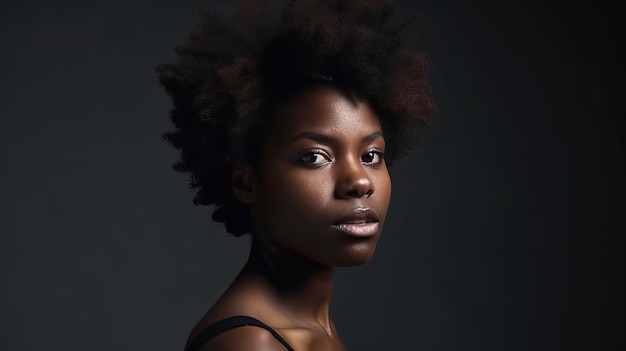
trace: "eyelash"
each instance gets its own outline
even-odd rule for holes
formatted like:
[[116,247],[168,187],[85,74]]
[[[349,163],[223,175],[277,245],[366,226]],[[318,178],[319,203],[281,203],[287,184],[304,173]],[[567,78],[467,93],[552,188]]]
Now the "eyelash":
[[318,155],[323,157],[328,160],[330,160],[330,157],[324,150],[320,149],[311,149],[313,150],[308,150],[299,157],[299,162],[310,166],[321,166],[321,164],[317,164],[313,162],[308,162],[304,161],[304,158],[308,156],[314,155]]
[[383,151],[379,149],[375,148],[367,151],[364,155],[370,154],[371,153],[375,155],[379,156],[380,161],[373,163],[369,163],[367,164],[376,165],[383,162],[384,160],[384,156],[385,156]]
[[[299,158],[299,162],[308,165],[321,167],[323,165],[329,162],[333,163],[332,162],[330,157],[324,150],[320,149],[312,149],[303,154]],[[373,148],[364,153],[361,158],[366,155],[371,153],[379,157],[379,161],[371,163],[369,162],[365,162],[366,165],[371,165],[375,166],[383,162],[385,157],[384,152],[377,148]],[[307,162],[303,160],[306,156],[319,155],[327,159],[327,161],[321,164],[317,164],[313,162]]]

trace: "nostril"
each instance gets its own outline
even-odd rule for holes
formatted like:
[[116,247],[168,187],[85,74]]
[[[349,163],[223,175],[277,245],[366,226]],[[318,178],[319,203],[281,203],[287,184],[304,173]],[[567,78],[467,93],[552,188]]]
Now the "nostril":
[[374,192],[373,189],[370,189],[366,191],[363,191],[359,189],[354,189],[345,193],[345,196],[348,197],[354,197],[359,198],[364,196],[367,198],[369,198],[373,193]]
[[355,190],[352,190],[346,193],[347,198],[348,197],[360,197],[359,195],[359,191]]

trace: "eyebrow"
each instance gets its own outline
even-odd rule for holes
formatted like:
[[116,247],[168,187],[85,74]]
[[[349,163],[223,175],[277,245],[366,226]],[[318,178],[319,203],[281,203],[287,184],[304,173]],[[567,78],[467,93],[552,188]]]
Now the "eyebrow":
[[[288,145],[298,140],[303,139],[309,139],[318,142],[322,143],[331,141],[333,138],[326,134],[311,132],[303,132],[292,138],[288,141]],[[378,131],[368,135],[362,138],[362,143],[368,143],[383,137],[382,131]]]

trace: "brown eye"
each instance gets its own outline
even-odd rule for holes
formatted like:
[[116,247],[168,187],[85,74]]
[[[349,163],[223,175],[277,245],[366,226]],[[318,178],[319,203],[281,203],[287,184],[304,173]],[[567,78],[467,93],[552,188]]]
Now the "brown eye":
[[314,164],[316,161],[320,156],[317,154],[312,153],[307,155],[306,155],[301,158],[301,161],[305,163],[310,163]]
[[332,161],[330,159],[326,154],[319,150],[315,150],[308,153],[300,157],[300,162],[308,165],[319,166]]
[[370,164],[376,164],[381,162],[383,158],[383,156],[382,152],[376,151],[370,151],[361,156],[361,160],[363,163]]

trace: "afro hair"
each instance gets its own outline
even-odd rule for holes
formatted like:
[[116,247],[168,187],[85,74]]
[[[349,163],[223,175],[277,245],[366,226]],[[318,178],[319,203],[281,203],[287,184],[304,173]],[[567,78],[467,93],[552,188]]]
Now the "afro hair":
[[387,146],[385,158],[388,165],[411,149],[417,141],[415,125],[431,125],[431,116],[436,110],[426,78],[428,67],[426,56],[409,50],[406,46],[409,25],[413,20],[399,17],[390,2],[383,0],[296,0],[288,2],[282,11],[275,13],[272,2],[257,0],[244,3],[230,20],[213,12],[201,9],[201,22],[191,31],[186,42],[175,49],[179,59],[174,63],[160,65],[156,68],[161,83],[172,99],[171,119],[176,129],[163,134],[163,139],[182,153],[172,169],[190,174],[189,188],[196,191],[194,201],[195,205],[215,205],[214,220],[225,224],[227,232],[239,237],[251,230],[249,209],[232,195],[232,171],[237,165],[254,164],[256,146],[273,119],[270,109],[293,94],[318,84],[330,84],[352,92],[356,97],[368,99],[380,118]]

